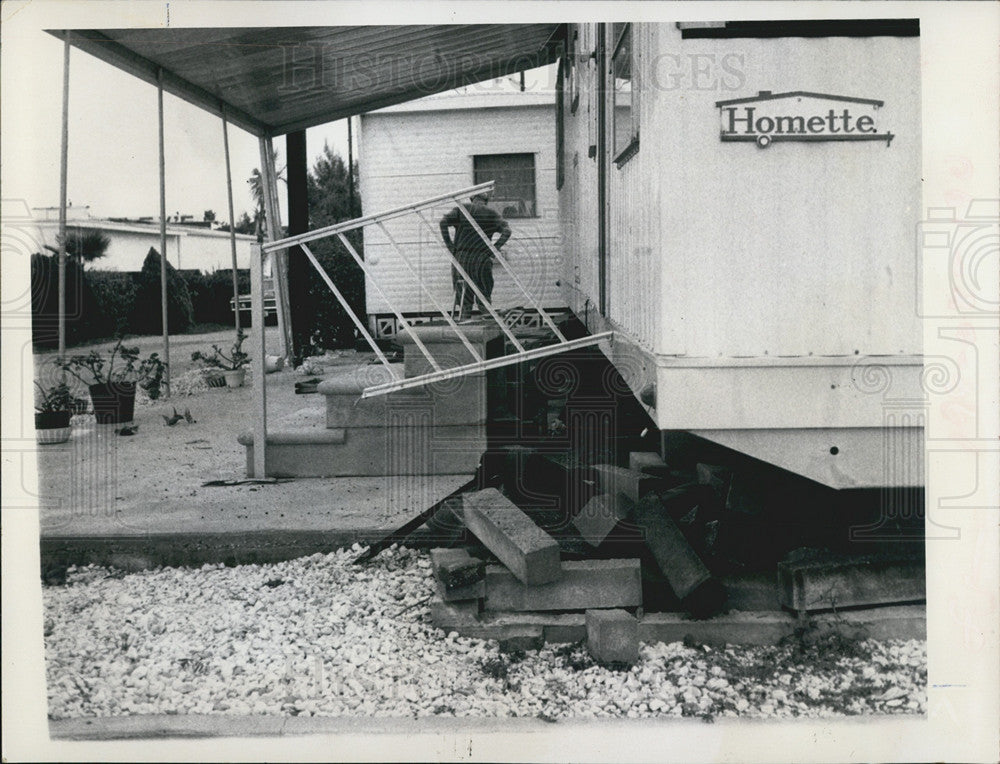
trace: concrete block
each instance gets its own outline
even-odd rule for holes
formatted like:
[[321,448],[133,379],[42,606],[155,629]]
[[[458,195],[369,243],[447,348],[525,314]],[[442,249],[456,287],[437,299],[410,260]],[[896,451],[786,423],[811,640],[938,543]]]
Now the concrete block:
[[600,464],[593,467],[597,479],[598,489],[603,493],[621,493],[633,502],[637,502],[645,495],[663,486],[663,481],[659,478],[655,478],[643,472],[606,464]]
[[723,606],[725,599],[725,589],[712,575],[658,500],[653,497],[647,497],[635,506],[633,521],[642,531],[647,546],[674,593],[686,609],[701,617],[717,612]]
[[480,613],[478,617],[463,617],[443,611],[445,615],[444,628],[458,632],[462,636],[483,639],[491,639],[499,641],[509,639],[519,640],[526,637],[532,640],[540,628],[545,642],[552,643],[579,642],[586,638],[586,627],[584,613],[557,614],[535,613]]
[[527,625],[518,628],[510,629],[503,637],[499,638],[499,649],[501,653],[509,653],[517,651],[532,651],[541,649],[545,642],[544,628],[540,625]]
[[479,600],[485,598],[485,580],[480,580],[479,582],[464,586],[447,589],[441,581],[435,580],[434,584],[436,593],[440,599],[446,602],[461,602],[471,600]]
[[536,525],[531,519],[494,488],[463,495],[463,515],[466,526],[510,571],[522,583],[531,586],[552,582],[562,577],[559,547],[556,541]]
[[[639,623],[639,637],[642,642],[678,642],[689,636],[701,643],[722,643],[748,645],[774,645],[781,639],[792,635],[801,623],[794,615],[779,611],[761,612],[731,611],[725,614],[702,620],[692,620],[682,613],[660,613],[646,614]],[[920,605],[873,608],[843,612],[828,616],[816,616],[818,628],[833,628],[859,631],[867,638],[884,640],[891,639],[926,639],[926,608]]]
[[479,601],[451,602],[446,602],[438,598],[433,598],[429,604],[431,621],[434,626],[447,632],[453,630],[463,633],[461,629],[478,627]]
[[619,662],[633,664],[639,660],[639,632],[636,618],[624,610],[614,609],[610,610],[586,610],[587,645],[590,652],[596,660],[606,663]]
[[669,473],[669,468],[657,452],[630,452],[629,457],[629,469],[633,471],[643,472],[656,477],[662,477]]
[[776,611],[766,612],[732,612],[704,620],[693,620],[683,613],[654,613],[645,615],[639,625],[639,637],[642,642],[682,642],[688,636],[701,643],[721,643],[755,645],[774,645],[783,637],[791,635],[796,627],[796,619],[788,614]]
[[781,606],[800,612],[869,605],[884,605],[925,600],[925,563],[920,559],[879,555],[869,555],[854,558],[830,554],[821,554],[806,560],[778,563],[778,588]]
[[641,572],[639,560],[586,560],[563,563],[561,580],[543,585],[526,586],[514,578],[510,572],[499,566],[486,566],[486,598],[483,607],[488,611],[518,611],[583,610],[594,608],[636,607],[642,604]]
[[590,545],[596,547],[600,545],[621,521],[627,518],[631,509],[631,501],[623,495],[615,493],[607,493],[595,496],[575,515],[572,522],[582,538]]
[[430,551],[432,570],[437,579],[447,591],[469,587],[484,581],[485,563],[481,560],[471,556],[466,549],[435,548]]

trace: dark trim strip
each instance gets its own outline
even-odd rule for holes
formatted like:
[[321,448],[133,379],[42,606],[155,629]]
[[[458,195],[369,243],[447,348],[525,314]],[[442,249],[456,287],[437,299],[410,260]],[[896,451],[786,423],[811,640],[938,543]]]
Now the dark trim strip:
[[757,96],[720,101],[714,103],[718,107],[758,102],[763,102],[792,97],[811,97],[837,101],[868,104],[879,107],[885,105],[883,100],[859,98],[806,91],[791,91],[783,93],[762,93]]
[[725,142],[758,142],[758,138],[765,137],[771,142],[817,142],[840,141],[886,141],[887,147],[895,136],[891,133],[882,134],[874,133],[867,133],[863,134],[837,135],[788,135],[784,134],[768,135],[740,135],[720,134],[720,141]]
[[919,19],[836,19],[832,20],[790,20],[736,21],[726,22],[724,27],[681,28],[682,39],[723,39],[801,37],[808,38],[831,37],[870,37],[874,36],[919,37]]

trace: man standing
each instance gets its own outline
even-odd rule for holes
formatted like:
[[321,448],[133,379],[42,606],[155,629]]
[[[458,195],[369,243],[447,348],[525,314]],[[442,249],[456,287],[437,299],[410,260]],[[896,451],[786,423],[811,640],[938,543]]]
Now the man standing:
[[[440,220],[440,230],[446,245],[486,299],[490,301],[494,282],[492,271],[493,255],[488,245],[479,235],[459,208],[455,207]],[[501,234],[493,245],[499,250],[511,236],[510,226],[502,216],[487,206],[488,194],[482,193],[473,197],[471,203],[463,206],[490,240],[495,233]],[[475,298],[473,291],[453,266],[452,275],[456,297],[455,302],[460,305],[460,318],[466,318],[470,314]],[[453,242],[448,229],[453,227],[457,230]]]

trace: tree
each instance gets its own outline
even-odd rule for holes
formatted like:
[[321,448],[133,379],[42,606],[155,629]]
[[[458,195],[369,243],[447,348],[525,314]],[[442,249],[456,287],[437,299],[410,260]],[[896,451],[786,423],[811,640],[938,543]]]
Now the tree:
[[[232,228],[236,233],[252,235],[256,230],[256,226],[253,220],[249,216],[245,210]],[[230,224],[224,223],[219,226],[219,230],[225,232],[230,232]]]
[[[263,176],[259,168],[254,168],[250,177],[247,181],[251,188],[251,193],[255,202],[256,207],[254,217],[255,229],[259,224],[259,230],[262,232],[266,222],[266,215],[264,203],[264,181]],[[285,175],[285,167],[277,168],[277,154],[275,154],[275,175],[277,179],[287,183]]]
[[216,222],[216,214],[213,210],[209,209],[204,211],[203,216],[203,222]]
[[65,244],[67,256],[73,258],[82,263],[89,263],[106,255],[111,242],[110,238],[102,231],[98,229],[77,227],[71,227],[66,230]]
[[[354,347],[355,341],[353,323],[315,270],[307,266],[303,284],[294,284],[296,314],[292,322],[296,345],[305,356],[326,348]],[[310,228],[314,229],[361,216],[360,197],[355,186],[353,196],[346,162],[325,143],[322,153],[308,173],[307,186]],[[326,238],[311,243],[310,248],[340,291],[344,294],[356,315],[363,318],[365,314],[364,275],[338,238]],[[345,235],[357,252],[363,253],[362,232],[357,230]]]

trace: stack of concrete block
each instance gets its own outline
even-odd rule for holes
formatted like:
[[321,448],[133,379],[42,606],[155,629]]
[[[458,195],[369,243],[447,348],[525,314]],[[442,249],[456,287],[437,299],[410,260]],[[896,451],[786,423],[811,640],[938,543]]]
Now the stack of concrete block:
[[[482,566],[464,550],[433,550],[432,561],[438,595],[432,603],[432,619],[441,629],[454,629],[472,636],[492,636],[511,649],[525,649],[542,641],[580,640],[588,634],[584,612],[642,608],[641,568],[637,559],[561,561],[559,545],[526,514],[496,489],[491,488],[463,495],[461,515],[466,526],[501,564]],[[544,613],[544,622],[536,621]]]

